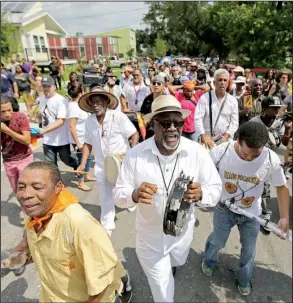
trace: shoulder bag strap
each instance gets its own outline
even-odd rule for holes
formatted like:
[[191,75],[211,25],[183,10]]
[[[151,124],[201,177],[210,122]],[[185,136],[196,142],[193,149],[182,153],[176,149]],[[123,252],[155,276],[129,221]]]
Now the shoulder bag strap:
[[212,137],[213,129],[212,114],[212,100],[211,91],[209,91],[209,111],[210,127],[210,131]]
[[217,118],[215,123],[214,128],[215,129],[217,124],[222,111],[224,106],[227,99],[228,93],[226,93],[225,99],[223,101],[220,108]]

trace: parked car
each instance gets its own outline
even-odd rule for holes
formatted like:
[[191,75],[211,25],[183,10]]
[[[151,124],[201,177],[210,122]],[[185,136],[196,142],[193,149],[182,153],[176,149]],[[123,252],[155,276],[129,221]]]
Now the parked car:
[[124,58],[119,58],[116,56],[111,56],[110,59],[110,67],[122,68],[124,67],[126,63],[126,59]]

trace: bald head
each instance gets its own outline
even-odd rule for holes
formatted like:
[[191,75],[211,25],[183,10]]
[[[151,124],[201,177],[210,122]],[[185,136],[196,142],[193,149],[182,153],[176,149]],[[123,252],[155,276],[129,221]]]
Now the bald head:
[[263,90],[262,83],[263,82],[259,79],[257,78],[253,78],[249,81],[249,85],[252,95],[256,97],[257,97],[261,95]]

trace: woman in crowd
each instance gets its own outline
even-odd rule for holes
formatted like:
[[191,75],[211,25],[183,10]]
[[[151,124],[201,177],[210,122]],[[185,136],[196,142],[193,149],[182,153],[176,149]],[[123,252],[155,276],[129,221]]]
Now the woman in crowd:
[[[72,100],[69,103],[68,111],[69,115],[69,120],[70,142],[77,153],[77,158],[80,166],[82,157],[82,150],[84,142],[85,130],[85,122],[87,118],[88,118],[90,114],[84,111],[79,107],[78,102],[79,98],[81,97],[82,93],[81,85],[73,86],[68,90],[68,94]],[[92,159],[90,155],[86,164],[85,171],[87,175],[78,175],[78,189],[85,191],[89,191],[92,189],[86,185],[85,182],[93,181],[97,180],[93,177],[89,177],[88,172],[90,171]]]
[[188,80],[184,82],[182,90],[178,90],[175,94],[175,96],[177,99],[181,104],[182,109],[190,110],[191,114],[185,119],[183,129],[182,136],[194,141],[198,141],[198,136],[196,133],[195,128],[194,117],[197,104],[199,99],[204,92],[203,90],[199,90],[195,91],[196,85],[195,81]]
[[21,66],[17,66],[16,68],[16,72],[15,77],[17,83],[20,96],[23,100],[26,106],[29,118],[32,119],[32,105],[34,101],[34,100],[31,94],[31,85],[34,85],[34,81],[29,73],[26,72]]
[[275,74],[273,70],[272,71],[271,69],[267,71],[263,79],[263,92],[264,96],[269,96],[272,89],[276,84],[275,78]]

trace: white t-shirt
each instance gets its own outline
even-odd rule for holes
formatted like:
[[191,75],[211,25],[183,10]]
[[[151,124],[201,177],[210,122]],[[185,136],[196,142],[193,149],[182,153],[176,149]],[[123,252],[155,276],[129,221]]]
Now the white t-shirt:
[[[235,197],[235,204],[243,208],[247,211],[258,216],[262,213],[261,202],[261,197],[264,187],[264,181],[274,186],[282,186],[286,184],[286,179],[278,155],[274,152],[265,147],[260,155],[252,161],[246,161],[240,158],[237,154],[234,147],[235,141],[227,143],[222,143],[210,151],[210,154],[214,162],[218,167],[220,176],[222,180],[223,184],[221,199],[223,201]],[[229,146],[226,151],[227,144],[229,144]]]
[[[37,98],[40,102],[40,112],[42,116],[42,124],[44,128],[55,123],[57,119],[65,119],[65,123],[63,125],[56,129],[43,135],[43,144],[54,146],[61,146],[69,144],[68,127],[68,99],[65,98],[57,93],[53,97],[48,99],[44,96]],[[48,123],[45,122],[48,118]]]
[[105,117],[102,125],[99,124],[97,118],[95,114],[90,115],[85,124],[85,143],[91,144],[94,152],[95,160],[95,173],[97,180],[101,182],[104,177],[104,158],[109,154],[125,154],[130,148],[128,140],[129,136],[130,137],[136,132],[136,128],[124,113],[111,110],[107,109]]
[[143,83],[140,85],[136,85],[133,83],[128,83],[123,87],[123,91],[122,93],[124,96],[128,104],[128,108],[135,111],[136,112],[140,112],[141,107],[144,100],[146,96],[147,96],[151,93],[149,88]]
[[[86,119],[90,116],[90,114],[84,111],[79,107],[78,102],[72,101],[69,102],[68,111],[68,118],[77,118],[76,129],[77,136],[81,144],[84,144],[85,124]],[[71,144],[76,144],[71,134],[70,129],[69,131],[69,140]]]

